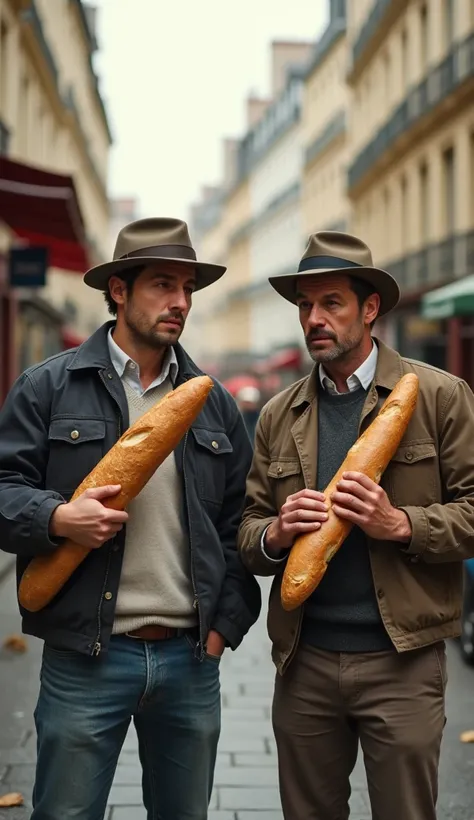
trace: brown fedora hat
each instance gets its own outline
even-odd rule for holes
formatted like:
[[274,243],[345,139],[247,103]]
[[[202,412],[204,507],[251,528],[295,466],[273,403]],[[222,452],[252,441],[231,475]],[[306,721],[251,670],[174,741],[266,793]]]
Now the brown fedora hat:
[[359,239],[349,234],[335,231],[322,231],[311,235],[296,273],[272,277],[268,281],[279,294],[296,305],[296,282],[299,277],[320,275],[335,273],[356,277],[370,284],[380,297],[380,305],[379,316],[386,314],[396,306],[400,298],[399,286],[393,276],[381,269],[374,267],[370,250],[366,244]]
[[139,265],[147,265],[162,262],[174,262],[192,267],[196,273],[196,290],[202,289],[214,283],[225,273],[227,267],[198,261],[190,239],[187,225],[184,221],[173,218],[146,218],[128,224],[119,232],[113,255],[113,261],[101,264],[90,269],[84,274],[84,282],[91,287],[103,291],[107,290],[109,278],[113,275],[118,275],[130,268]]

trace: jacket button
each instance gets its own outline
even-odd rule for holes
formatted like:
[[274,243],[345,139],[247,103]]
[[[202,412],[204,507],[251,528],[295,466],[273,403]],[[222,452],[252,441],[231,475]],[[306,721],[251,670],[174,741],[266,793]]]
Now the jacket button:
[[71,439],[76,440],[79,438],[80,434],[78,430],[72,430],[70,434]]
[[282,474],[283,470],[284,469],[280,466],[278,467],[277,468],[277,474],[280,475]]
[[405,456],[405,457],[407,461],[411,461],[413,458],[413,453],[411,452],[407,452]]
[[104,596],[106,600],[111,600],[112,598],[113,597],[111,592],[106,592]]
[[111,380],[113,379],[113,374],[110,372],[108,372],[107,375],[108,379]]
[[213,440],[211,444],[211,445],[215,450],[219,449],[219,445],[217,441]]

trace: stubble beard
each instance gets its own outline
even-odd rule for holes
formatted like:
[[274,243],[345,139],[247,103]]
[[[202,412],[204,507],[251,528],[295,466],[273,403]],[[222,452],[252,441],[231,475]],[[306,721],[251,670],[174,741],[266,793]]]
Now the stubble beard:
[[158,322],[161,317],[152,325],[148,318],[127,306],[127,308],[124,313],[125,322],[129,331],[137,345],[141,347],[150,348],[159,351],[167,349],[177,343],[181,335],[183,328],[177,328],[175,333],[160,332],[158,329]]
[[362,322],[358,324],[342,338],[338,340],[335,335],[334,342],[331,348],[318,350],[311,347],[311,340],[318,337],[315,335],[311,336],[311,334],[306,337],[306,343],[309,355],[316,364],[323,364],[331,362],[342,361],[350,357],[353,353],[362,343],[364,332],[364,326]]

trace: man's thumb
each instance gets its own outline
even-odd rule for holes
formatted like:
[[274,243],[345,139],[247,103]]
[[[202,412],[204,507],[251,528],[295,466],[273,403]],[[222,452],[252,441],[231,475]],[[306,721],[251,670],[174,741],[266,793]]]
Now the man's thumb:
[[121,485],[106,485],[100,487],[90,488],[85,491],[85,495],[89,498],[97,500],[101,500],[109,497],[117,495],[121,488]]

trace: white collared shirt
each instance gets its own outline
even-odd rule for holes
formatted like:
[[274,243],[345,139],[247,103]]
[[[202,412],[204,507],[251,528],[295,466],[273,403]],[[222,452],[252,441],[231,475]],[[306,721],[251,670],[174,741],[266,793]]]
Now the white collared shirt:
[[170,346],[164,360],[162,370],[159,376],[145,389],[143,387],[140,381],[140,370],[138,364],[127,355],[117,344],[113,338],[111,328],[108,334],[108,344],[111,361],[114,368],[121,379],[124,382],[141,396],[145,395],[149,391],[163,383],[169,376],[172,383],[174,384],[178,370],[178,363],[174,349]]
[[[361,387],[366,391],[372,382],[375,375],[378,357],[378,347],[374,342],[372,349],[369,355],[354,373],[348,378],[346,382],[349,392],[353,392]],[[326,372],[322,364],[319,365],[319,377],[321,384],[326,391],[333,395],[340,395],[334,382]]]

